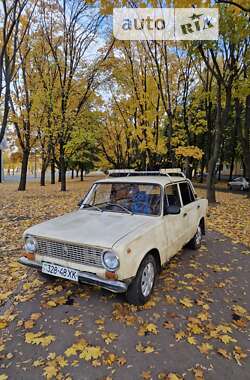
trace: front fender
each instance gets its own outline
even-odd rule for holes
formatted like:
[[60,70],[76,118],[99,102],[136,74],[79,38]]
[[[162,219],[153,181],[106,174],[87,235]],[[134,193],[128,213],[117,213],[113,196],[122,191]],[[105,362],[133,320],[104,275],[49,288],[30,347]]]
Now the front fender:
[[117,273],[119,280],[124,280],[129,279],[135,276],[142,261],[146,254],[150,251],[154,249],[158,250],[160,255],[161,263],[162,265],[164,262],[164,250],[167,243],[162,223],[157,223],[157,224],[141,231],[131,235],[121,240],[113,246],[113,250],[118,253],[120,260],[120,267]]

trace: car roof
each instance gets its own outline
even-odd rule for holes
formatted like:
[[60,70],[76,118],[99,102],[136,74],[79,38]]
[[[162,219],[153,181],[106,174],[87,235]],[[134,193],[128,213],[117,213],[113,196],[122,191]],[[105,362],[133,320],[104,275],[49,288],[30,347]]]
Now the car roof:
[[167,176],[161,175],[163,176],[135,176],[117,177],[113,177],[100,180],[96,181],[96,183],[104,183],[102,182],[109,183],[139,183],[158,184],[164,186],[167,184],[180,182],[181,181],[186,181],[186,178],[179,176]]

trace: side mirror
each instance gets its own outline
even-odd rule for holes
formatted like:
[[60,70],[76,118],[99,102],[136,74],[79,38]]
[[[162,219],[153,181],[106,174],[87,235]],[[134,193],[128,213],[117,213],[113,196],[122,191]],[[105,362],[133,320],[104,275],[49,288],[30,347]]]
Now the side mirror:
[[180,214],[181,210],[182,209],[178,206],[172,205],[170,206],[166,206],[164,209],[164,215],[175,215]]

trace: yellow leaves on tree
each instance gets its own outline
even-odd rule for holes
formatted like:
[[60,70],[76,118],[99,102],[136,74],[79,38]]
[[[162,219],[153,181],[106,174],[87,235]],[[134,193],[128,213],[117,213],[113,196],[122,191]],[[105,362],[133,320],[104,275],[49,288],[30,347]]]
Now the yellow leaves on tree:
[[189,157],[199,160],[201,160],[201,159],[203,155],[204,154],[202,150],[196,146],[180,146],[175,149],[175,151],[176,155],[180,157],[186,158]]

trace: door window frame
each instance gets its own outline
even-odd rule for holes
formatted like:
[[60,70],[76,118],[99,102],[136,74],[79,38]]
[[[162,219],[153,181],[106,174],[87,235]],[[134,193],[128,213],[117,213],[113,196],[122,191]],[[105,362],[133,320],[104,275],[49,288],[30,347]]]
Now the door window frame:
[[164,206],[165,200],[165,192],[167,187],[172,186],[176,186],[177,188],[178,193],[180,202],[180,208],[184,207],[183,206],[183,203],[181,195],[179,186],[179,182],[174,182],[176,183],[172,182],[174,183],[169,183],[164,186],[163,197],[163,212],[164,214],[164,210],[165,204]]
[[[187,205],[191,204],[197,200],[196,194],[194,193],[193,186],[188,182],[190,181],[182,181],[178,182],[179,193],[181,201],[182,207],[189,206]],[[185,183],[189,186],[189,190],[190,190],[193,197],[193,200],[185,205],[184,205],[181,192],[180,185],[181,183]]]

